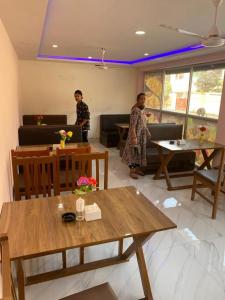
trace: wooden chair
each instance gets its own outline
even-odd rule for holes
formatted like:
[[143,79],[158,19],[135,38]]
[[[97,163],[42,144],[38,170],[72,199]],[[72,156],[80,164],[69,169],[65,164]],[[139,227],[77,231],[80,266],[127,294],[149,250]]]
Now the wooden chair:
[[104,189],[108,189],[108,151],[106,151],[102,153],[96,153],[84,154],[80,155],[74,154],[72,156],[72,169],[73,181],[72,179],[73,185],[74,190],[75,188],[76,182],[76,178],[78,178],[82,176],[86,176],[91,177],[93,174],[92,166],[92,162],[95,162],[95,175],[97,183],[96,188],[98,191],[100,188],[100,175],[99,164],[102,159],[104,163],[104,183],[103,185]]
[[[108,189],[108,151],[106,151],[102,153],[96,153],[84,154],[80,155],[74,154],[72,156],[72,187],[75,191],[77,179],[83,176],[91,177],[93,174],[92,166],[92,162],[95,162],[96,190],[98,191],[100,188],[100,166],[99,164],[102,159],[104,163],[104,189]],[[84,249],[82,246],[80,249],[80,264],[84,264]],[[119,253],[122,254],[122,250],[123,246],[122,247],[123,240],[119,241]]]
[[[58,179],[59,187],[58,185],[59,192],[69,191],[73,191],[74,189],[73,179],[72,174],[72,155],[75,154],[86,154],[91,152],[91,147],[88,145],[87,147],[75,148],[61,149],[57,149],[56,152],[57,163],[58,175]],[[78,179],[77,177],[76,180]]]
[[61,299],[62,300],[118,300],[114,292],[108,282],[100,285],[86,290],[72,295]]
[[[224,173],[224,149],[222,149],[221,152],[220,164],[218,169],[209,169],[197,170],[194,174],[193,184],[192,191],[191,200],[194,200],[195,196],[195,193],[199,194],[200,196],[209,202],[213,205],[212,216],[213,220],[214,218],[215,220],[218,206],[218,199],[219,193],[221,190]],[[213,201],[204,195],[197,189],[198,185],[198,181],[199,182],[201,183],[200,188],[204,187],[208,188],[212,190],[213,200]]]
[[12,156],[13,178],[14,182],[15,200],[20,200],[23,196],[27,199],[30,199],[33,195],[37,198],[41,195],[43,197],[52,196],[52,190],[53,188],[54,195],[58,195],[58,185],[57,181],[58,177],[57,174],[56,161],[56,157],[54,156],[27,157],[22,157]]
[[1,256],[1,260],[2,284],[2,292],[3,300],[10,300],[15,299],[15,291],[12,284],[11,273],[11,267],[10,262],[9,249],[8,238],[6,234],[0,234],[0,240]]
[[50,150],[48,149],[44,150],[35,150],[23,151],[11,150],[11,154],[12,158],[13,156],[20,157],[32,157],[49,156],[50,154]]

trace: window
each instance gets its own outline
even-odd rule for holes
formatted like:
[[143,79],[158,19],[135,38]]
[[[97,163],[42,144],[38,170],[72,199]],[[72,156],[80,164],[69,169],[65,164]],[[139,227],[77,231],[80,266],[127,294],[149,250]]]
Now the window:
[[191,94],[189,112],[190,114],[197,115],[203,117],[213,118],[217,119],[219,114],[220,105],[222,90],[224,74],[224,69],[214,69],[212,70],[194,71],[192,81]]
[[191,67],[174,71],[163,71],[156,73],[146,73],[144,79],[144,90],[146,94],[146,106],[150,108],[153,113],[151,117],[148,121],[151,123],[158,122],[184,124],[184,137],[198,139],[199,137],[198,125],[206,125],[208,129],[205,137],[210,141],[215,141],[216,136],[217,122],[219,114],[222,90],[225,70],[225,65],[218,65],[216,66],[204,66],[191,68]]
[[146,94],[146,106],[149,108],[153,108],[160,109],[161,105],[162,94],[163,86],[163,75],[162,73],[156,74],[158,73],[145,73],[145,77],[144,82],[145,85],[144,90]]
[[175,114],[165,113],[163,111],[162,116],[162,123],[169,123],[184,124],[185,122],[185,117],[183,116],[177,115]]
[[160,112],[155,111],[151,111],[151,115],[148,119],[148,123],[160,123]]
[[188,91],[189,88],[190,72],[189,72],[184,73],[170,74],[165,74],[164,93],[163,106],[163,110],[165,110],[179,112],[185,113],[187,109]]

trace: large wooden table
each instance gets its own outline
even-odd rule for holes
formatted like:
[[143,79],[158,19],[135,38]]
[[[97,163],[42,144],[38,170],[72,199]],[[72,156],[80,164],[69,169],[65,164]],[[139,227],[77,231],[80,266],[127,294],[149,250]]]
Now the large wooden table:
[[[136,254],[143,287],[145,299],[153,299],[143,252],[142,246],[155,232],[176,228],[176,225],[138,191],[133,187],[124,187],[90,193],[85,196],[86,204],[91,204],[96,202],[102,210],[102,219],[90,222],[85,222],[63,223],[61,217],[63,205],[65,211],[74,211],[76,195],[51,197],[51,198],[18,201],[3,204],[0,221],[0,232],[7,232],[9,239],[10,259],[16,263],[19,295],[20,300],[25,299],[25,291],[24,286],[46,281],[53,279],[112,265],[127,262],[132,255]],[[64,268],[46,273],[26,277],[23,268],[23,260],[39,256],[61,252],[68,249],[85,247],[110,242],[119,240],[118,255],[114,257],[87,263],[83,261],[78,265]],[[133,242],[124,252],[122,241],[128,237],[133,237]]]
[[[185,139],[185,145],[177,145],[177,141],[174,141],[174,144],[170,144],[170,141],[164,140],[166,141],[152,141],[157,147],[161,162],[161,164],[154,178],[156,180],[160,179],[165,178],[168,191],[192,188],[192,185],[173,186],[170,179],[176,177],[188,176],[193,175],[193,172],[184,173],[180,173],[175,175],[170,175],[167,168],[169,163],[173,157],[176,153],[187,152],[191,151],[200,150],[203,156],[204,160],[202,164],[197,168],[200,170],[206,168],[211,169],[211,162],[219,152],[221,154],[225,146],[220,144],[206,141],[202,143],[198,140]],[[167,154],[163,154],[163,149],[167,149]],[[207,154],[207,150],[212,150],[211,154]],[[160,176],[162,172],[165,176]]]

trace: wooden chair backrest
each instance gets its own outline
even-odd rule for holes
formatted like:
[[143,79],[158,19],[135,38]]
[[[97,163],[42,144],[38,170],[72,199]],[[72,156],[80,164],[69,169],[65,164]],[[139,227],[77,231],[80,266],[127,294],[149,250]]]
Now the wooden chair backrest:
[[[13,156],[12,158],[13,176],[14,182],[15,200],[21,200],[21,197],[24,196],[29,200],[34,195],[37,199],[41,194],[43,198],[44,197],[51,196],[51,191],[53,188],[54,195],[58,195],[58,185],[57,181],[58,179],[56,163],[56,156],[25,157],[19,157]],[[20,177],[23,181],[24,185],[24,189],[21,188],[21,182]]]
[[11,156],[22,157],[34,157],[45,156],[49,156],[50,154],[50,150],[48,149],[44,150],[29,150],[23,151],[11,150]]
[[9,249],[8,238],[6,234],[0,234],[0,242],[1,254],[1,258],[2,262],[1,262],[2,282],[2,294],[3,300],[9,300],[13,299],[12,294],[12,290],[11,271],[10,260]]
[[74,190],[73,185],[74,187],[72,180],[72,158],[71,158],[73,154],[81,155],[82,154],[86,154],[91,152],[91,147],[88,145],[87,147],[73,148],[61,149],[57,149],[56,152],[57,161],[58,175],[59,176],[58,180],[59,186],[58,185],[59,192],[66,191],[72,191]]
[[74,190],[76,187],[76,181],[78,177],[84,176],[91,177],[93,173],[92,167],[92,162],[95,162],[95,174],[97,183],[96,187],[98,191],[100,187],[100,171],[99,164],[102,159],[104,163],[104,183],[103,185],[104,189],[108,189],[108,151],[106,151],[102,153],[96,153],[84,154],[80,155],[74,154],[72,156],[72,164],[73,186]]

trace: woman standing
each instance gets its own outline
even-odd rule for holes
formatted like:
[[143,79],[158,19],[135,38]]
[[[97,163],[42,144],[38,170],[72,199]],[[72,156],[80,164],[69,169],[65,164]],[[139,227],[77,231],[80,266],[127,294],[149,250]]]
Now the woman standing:
[[146,114],[144,113],[145,103],[145,93],[140,93],[137,97],[137,103],[133,106],[131,110],[130,121],[130,125],[126,144],[123,155],[123,160],[127,162],[130,169],[130,177],[134,179],[138,179],[138,175],[144,175],[140,168],[147,165],[146,156],[146,150],[147,138],[151,136],[149,131],[147,127],[147,123]]

